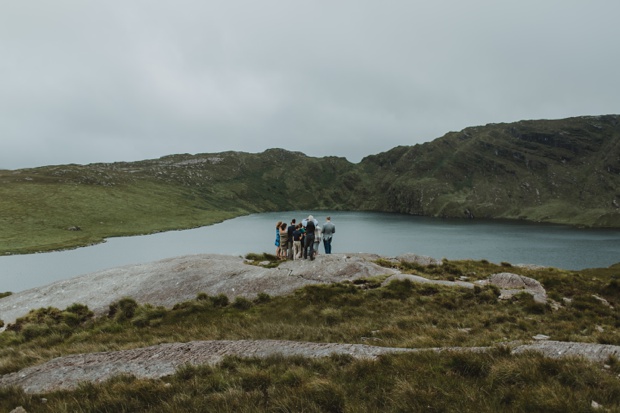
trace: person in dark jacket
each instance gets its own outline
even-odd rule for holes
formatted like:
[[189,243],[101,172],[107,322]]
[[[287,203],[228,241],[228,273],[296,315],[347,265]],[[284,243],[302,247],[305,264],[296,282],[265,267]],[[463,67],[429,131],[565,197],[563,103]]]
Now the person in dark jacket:
[[291,224],[288,226],[287,230],[288,234],[288,238],[287,253],[288,259],[292,259],[294,258],[293,253],[293,232],[295,231],[296,227],[296,219],[292,219]]
[[298,259],[302,257],[302,250],[303,228],[301,223],[299,223],[293,233],[293,250],[294,248],[293,255],[294,259]]
[[314,260],[314,235],[316,227],[318,221],[316,221],[312,215],[310,215],[306,220],[302,221],[302,224],[305,224],[306,233],[305,237],[303,258],[305,259],[310,258],[310,260]]

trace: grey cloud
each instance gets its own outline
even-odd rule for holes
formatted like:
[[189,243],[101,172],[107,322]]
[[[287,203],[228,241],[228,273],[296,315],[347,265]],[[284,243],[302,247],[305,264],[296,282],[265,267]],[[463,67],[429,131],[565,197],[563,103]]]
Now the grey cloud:
[[613,0],[536,2],[532,0],[510,3],[487,0],[430,2],[395,0],[384,2],[358,1],[316,2],[234,0],[227,2],[174,1],[90,2],[59,0],[52,3],[11,2],[3,5],[0,23],[0,169],[52,164],[144,159],[179,152],[262,151],[272,146],[301,151],[311,156],[342,155],[353,161],[398,145],[413,145],[468,126],[486,123],[618,112],[617,79],[620,58],[615,51],[620,29],[614,20],[620,10],[620,4]]

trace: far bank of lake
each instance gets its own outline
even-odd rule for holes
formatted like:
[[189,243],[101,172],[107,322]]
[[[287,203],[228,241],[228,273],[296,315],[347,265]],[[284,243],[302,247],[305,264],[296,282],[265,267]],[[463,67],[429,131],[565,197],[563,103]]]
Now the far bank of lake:
[[533,264],[578,270],[584,268],[607,267],[620,261],[620,230],[596,229],[581,229],[568,226],[507,221],[442,219],[387,213],[328,211],[289,211],[257,214],[235,218],[218,224],[184,231],[174,231],[143,236],[112,238],[103,244],[66,251],[0,257],[0,291],[20,291],[78,275],[124,265],[153,261],[174,256],[203,253],[242,255],[252,252],[275,252],[275,223],[281,220],[288,222],[293,218],[300,220],[312,214],[323,224],[329,214],[337,228],[333,244],[333,253],[366,252],[389,256],[411,253],[449,259],[486,259],[495,263]]

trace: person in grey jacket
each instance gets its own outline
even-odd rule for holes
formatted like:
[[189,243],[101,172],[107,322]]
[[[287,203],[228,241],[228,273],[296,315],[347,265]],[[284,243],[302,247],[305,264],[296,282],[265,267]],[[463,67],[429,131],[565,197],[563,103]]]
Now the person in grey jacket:
[[333,234],[335,234],[335,225],[331,222],[331,218],[327,217],[322,229],[323,242],[325,251],[325,254],[331,254],[331,245]]

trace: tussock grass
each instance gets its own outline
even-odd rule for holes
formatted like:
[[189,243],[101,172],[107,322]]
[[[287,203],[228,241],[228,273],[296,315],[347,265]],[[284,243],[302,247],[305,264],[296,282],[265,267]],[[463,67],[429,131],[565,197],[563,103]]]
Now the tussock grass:
[[245,257],[247,263],[251,265],[261,266],[267,268],[274,268],[278,266],[281,261],[275,255],[267,253],[263,253],[259,254],[255,253],[248,253]]
[[[107,316],[94,318],[86,306],[75,304],[64,310],[49,308],[35,310],[12,325],[0,335],[0,375],[67,354],[127,349],[167,342],[219,339],[276,339],[324,342],[360,343],[396,347],[500,346],[489,354],[451,353],[388,356],[376,361],[360,361],[342,357],[323,360],[290,359],[246,360],[229,359],[219,367],[189,367],[170,379],[149,381],[124,376],[101,385],[86,385],[76,391],[44,395],[52,411],[274,411],[412,411],[428,409],[451,411],[566,411],[588,410],[587,398],[614,409],[620,409],[618,382],[620,363],[612,358],[605,369],[582,360],[549,360],[536,354],[511,356],[501,343],[528,339],[537,334],[549,334],[553,340],[620,344],[617,286],[618,268],[572,272],[553,269],[532,270],[514,267],[509,270],[540,280],[560,305],[558,309],[536,303],[525,293],[508,300],[498,300],[499,291],[494,286],[473,289],[413,283],[405,280],[382,285],[377,279],[307,286],[290,295],[274,297],[260,293],[254,300],[198,293],[195,299],[182,302],[169,309],[139,304],[129,297],[112,304]],[[450,261],[436,267],[400,268],[437,279],[447,279],[459,273],[474,281],[506,268],[483,261]],[[0,410],[22,404],[30,411],[42,411],[36,399],[13,389],[4,389],[0,401]]]
[[29,412],[49,411],[62,412],[85,411],[187,412],[204,411],[231,412],[360,412],[365,411],[398,412],[411,411],[544,412],[590,411],[594,400],[612,412],[620,407],[620,383],[613,373],[580,359],[554,360],[535,354],[512,355],[502,347],[486,353],[431,352],[385,355],[376,360],[357,360],[347,356],[336,356],[320,359],[275,356],[264,359],[242,359],[228,356],[219,366],[184,366],[172,376],[156,380],[143,380],[128,376],[120,376],[99,384],[84,384],[72,392],[63,391],[45,395],[47,402],[44,406],[38,396],[27,395],[17,389],[0,389],[0,409],[22,404]]

